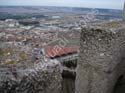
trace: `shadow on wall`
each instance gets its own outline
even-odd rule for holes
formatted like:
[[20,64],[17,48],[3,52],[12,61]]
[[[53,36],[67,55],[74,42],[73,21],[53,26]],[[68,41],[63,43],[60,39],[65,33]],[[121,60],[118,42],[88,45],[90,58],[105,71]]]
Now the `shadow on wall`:
[[120,76],[117,81],[115,85],[113,93],[125,93],[125,83],[123,81],[123,76]]
[[125,82],[123,82],[123,75],[121,75],[118,79],[114,88],[114,93],[125,93]]
[[118,76],[120,77],[118,78],[114,88],[113,93],[125,93],[125,74],[124,76],[125,70],[125,65],[124,61],[125,63],[125,58],[122,58],[121,61],[121,63],[123,63],[121,67],[123,71],[122,75]]
[[75,84],[76,72],[71,72],[64,70],[62,74],[63,79],[62,84],[62,92],[60,93],[75,93]]

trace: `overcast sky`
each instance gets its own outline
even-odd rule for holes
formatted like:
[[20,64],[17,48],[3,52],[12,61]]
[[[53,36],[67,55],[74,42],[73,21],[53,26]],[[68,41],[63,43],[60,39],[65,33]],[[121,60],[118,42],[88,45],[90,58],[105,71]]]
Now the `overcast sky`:
[[74,7],[84,7],[99,8],[105,8],[118,9],[122,9],[124,4],[124,0],[0,0],[0,5],[17,5],[15,6],[22,5],[31,5],[38,6],[36,5],[41,6],[67,6],[71,7],[69,6]]

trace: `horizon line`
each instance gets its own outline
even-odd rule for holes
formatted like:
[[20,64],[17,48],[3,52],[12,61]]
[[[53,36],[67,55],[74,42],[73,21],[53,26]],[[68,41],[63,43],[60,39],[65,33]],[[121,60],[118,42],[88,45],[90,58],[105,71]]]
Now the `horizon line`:
[[58,6],[50,5],[52,6],[48,5],[49,6],[45,5],[0,5],[0,7],[3,6],[3,7],[6,6],[4,7],[8,6],[12,7],[10,6],[15,7],[13,6],[17,7],[21,7],[25,6],[30,7],[61,7],[74,8],[85,8],[98,9],[105,9],[109,10],[107,9],[114,10],[122,10],[124,9],[112,8],[107,8],[93,7],[87,7],[73,6]]

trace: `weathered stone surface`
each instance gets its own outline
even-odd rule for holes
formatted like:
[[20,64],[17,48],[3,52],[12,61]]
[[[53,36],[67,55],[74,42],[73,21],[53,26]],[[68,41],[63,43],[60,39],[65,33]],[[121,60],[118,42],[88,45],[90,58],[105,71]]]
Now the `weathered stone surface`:
[[125,56],[125,29],[124,27],[116,28],[105,28],[97,27],[93,26],[95,27],[89,27],[83,28],[81,33],[80,50],[80,61],[78,61],[77,73],[76,78],[76,93],[111,93],[113,90],[113,88],[119,76],[124,74],[125,68],[124,70],[125,64],[125,60],[121,61]]
[[16,68],[16,66],[14,70],[10,70],[9,68],[5,66],[6,67],[1,67],[0,70],[1,71],[0,78],[0,93],[60,93],[61,86],[61,82],[62,78],[61,79],[60,64],[56,61],[50,61],[46,62],[39,62],[33,65],[34,66],[29,66],[29,67],[24,69],[20,68]]

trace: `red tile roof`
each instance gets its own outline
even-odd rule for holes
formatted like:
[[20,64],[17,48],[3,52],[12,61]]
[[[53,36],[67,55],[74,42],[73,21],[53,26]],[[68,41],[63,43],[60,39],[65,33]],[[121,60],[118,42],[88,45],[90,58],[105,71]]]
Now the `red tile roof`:
[[5,32],[3,33],[9,34],[13,34],[18,32],[22,32],[22,30],[0,30],[0,33]]
[[54,46],[46,46],[44,47],[46,55],[46,56],[50,58],[54,58],[54,57],[63,55],[75,52],[79,49],[77,46],[70,47],[66,47]]

